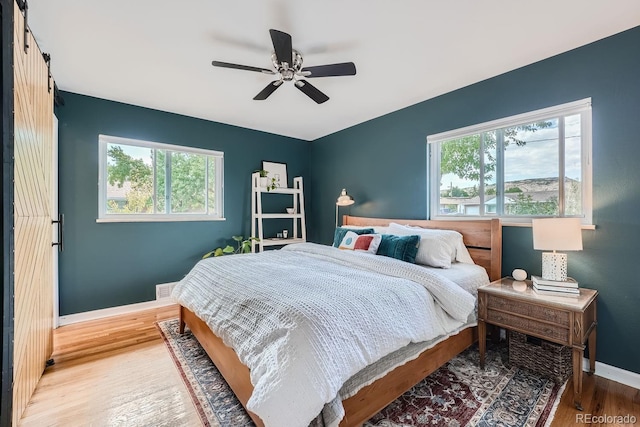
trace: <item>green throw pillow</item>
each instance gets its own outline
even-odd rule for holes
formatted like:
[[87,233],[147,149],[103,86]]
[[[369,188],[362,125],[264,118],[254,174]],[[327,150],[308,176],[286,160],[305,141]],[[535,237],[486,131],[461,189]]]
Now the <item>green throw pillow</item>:
[[397,235],[383,234],[381,242],[378,248],[377,255],[381,255],[394,258],[414,264],[420,241],[420,236],[418,235],[399,236]]
[[355,229],[351,229],[347,227],[336,227],[334,234],[333,246],[338,248],[347,231],[351,231],[359,235],[368,234],[374,234],[374,228]]

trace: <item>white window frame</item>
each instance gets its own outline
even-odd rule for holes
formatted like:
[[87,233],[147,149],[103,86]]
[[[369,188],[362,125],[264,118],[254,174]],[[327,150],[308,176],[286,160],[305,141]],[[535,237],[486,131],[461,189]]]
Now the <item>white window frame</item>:
[[[427,187],[428,194],[430,219],[459,220],[497,217],[494,215],[443,215],[439,214],[440,192],[440,151],[441,143],[451,140],[471,135],[514,126],[551,119],[561,116],[580,114],[581,118],[582,209],[583,213],[580,217],[583,225],[592,226],[592,129],[591,98],[586,98],[581,100],[500,119],[432,135],[427,137],[428,167],[428,175],[429,179]],[[521,223],[530,224],[533,217],[521,216],[499,216],[505,224],[516,224]],[[496,177],[496,184],[503,185],[503,178],[499,173]],[[564,153],[560,153],[560,162],[564,162]],[[503,157],[498,154],[498,162],[503,162]],[[497,170],[504,168],[498,165]]]
[[[215,221],[224,220],[224,153],[220,151],[209,150],[183,146],[105,135],[100,134],[98,139],[99,145],[99,171],[98,184],[99,188],[98,209],[98,217],[96,222],[157,222],[180,221]],[[107,144],[120,144],[153,149],[158,149],[184,153],[204,155],[214,157],[216,162],[215,169],[215,200],[216,212],[209,214],[195,214],[181,213],[177,214],[167,213],[137,214],[119,214],[107,213],[106,207],[107,195]]]

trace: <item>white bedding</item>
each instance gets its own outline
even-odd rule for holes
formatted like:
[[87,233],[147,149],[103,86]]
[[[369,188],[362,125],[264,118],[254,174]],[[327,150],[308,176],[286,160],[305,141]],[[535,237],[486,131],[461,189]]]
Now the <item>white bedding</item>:
[[450,269],[444,269],[425,266],[421,267],[434,271],[435,273],[452,281],[470,293],[475,297],[477,297],[477,288],[490,282],[486,269],[478,265],[459,262],[453,262]]
[[337,414],[327,422],[336,426],[343,414],[338,392],[345,381],[367,366],[410,343],[426,341],[448,334],[465,324],[475,305],[475,297],[443,276],[423,267],[386,257],[340,250],[329,246],[303,243],[289,246],[277,251],[212,258],[200,261],[176,287],[172,295],[178,302],[198,315],[224,342],[235,350],[241,362],[249,367],[254,391],[246,406],[261,418],[267,426],[307,426],[329,402]]

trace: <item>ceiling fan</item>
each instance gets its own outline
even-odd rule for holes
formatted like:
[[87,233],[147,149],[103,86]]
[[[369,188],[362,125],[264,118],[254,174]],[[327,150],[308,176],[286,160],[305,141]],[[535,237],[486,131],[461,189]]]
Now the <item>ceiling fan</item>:
[[217,61],[212,61],[212,66],[259,72],[272,75],[278,75],[278,79],[272,82],[252,99],[257,100],[265,100],[279,87],[286,81],[293,81],[295,86],[318,104],[325,102],[330,98],[305,79],[300,79],[301,77],[308,78],[356,75],[356,69],[353,62],[349,62],[316,66],[302,68],[303,59],[301,54],[292,48],[292,39],[289,34],[275,29],[269,29],[270,34],[274,48],[274,52],[271,57],[274,69],[269,69]]

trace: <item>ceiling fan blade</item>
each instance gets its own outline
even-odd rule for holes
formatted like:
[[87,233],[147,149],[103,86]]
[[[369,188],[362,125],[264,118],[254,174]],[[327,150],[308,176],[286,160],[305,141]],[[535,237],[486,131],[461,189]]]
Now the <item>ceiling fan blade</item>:
[[319,90],[309,82],[303,80],[299,80],[295,82],[295,86],[304,93],[316,102],[316,103],[321,104],[329,100],[328,96]]
[[[307,78],[320,77],[340,76],[355,75],[356,73],[356,68],[354,62],[344,62],[346,63],[341,63],[317,66],[307,67],[303,68],[301,71]],[[306,74],[307,71],[311,74]]]
[[269,74],[276,74],[273,70],[262,68],[249,66],[230,63],[218,61],[212,61],[212,66],[227,68],[236,69],[259,72]]
[[268,85],[259,93],[252,99],[257,100],[264,100],[268,98],[276,89],[282,85],[283,81],[281,80],[277,80],[272,82]]
[[290,35],[281,31],[273,29],[269,30],[274,48],[277,59],[279,63],[286,62],[292,68],[293,64],[292,57],[292,39]]

